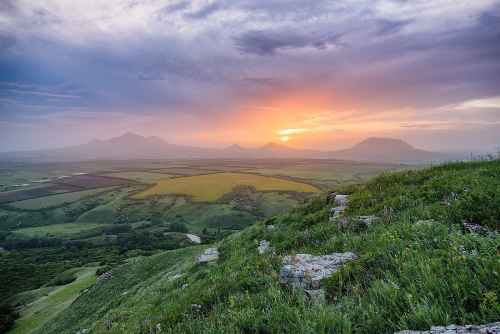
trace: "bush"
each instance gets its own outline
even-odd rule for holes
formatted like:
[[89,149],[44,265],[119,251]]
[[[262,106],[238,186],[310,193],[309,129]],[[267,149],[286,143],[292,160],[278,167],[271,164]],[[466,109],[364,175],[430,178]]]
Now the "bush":
[[180,222],[176,222],[169,224],[169,230],[172,232],[186,233],[188,232],[188,228],[187,227],[184,223]]
[[80,269],[77,268],[73,269],[67,270],[59,274],[45,285],[50,286],[60,286],[65,285],[71,283],[77,279],[77,277],[76,272]]
[[13,327],[15,321],[19,316],[13,307],[9,305],[3,304],[5,305],[0,305],[0,333],[5,333],[10,329]]

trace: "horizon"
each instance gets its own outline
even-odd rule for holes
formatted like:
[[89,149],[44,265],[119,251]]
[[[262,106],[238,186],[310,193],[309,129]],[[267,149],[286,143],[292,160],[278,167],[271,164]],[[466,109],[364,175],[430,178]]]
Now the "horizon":
[[413,149],[422,150],[437,153],[443,153],[478,154],[494,154],[498,153],[498,148],[495,150],[482,150],[484,151],[476,150],[472,151],[462,150],[433,151],[418,147],[400,138],[382,137],[375,137],[377,136],[363,138],[352,145],[335,149],[318,149],[294,146],[287,142],[277,141],[270,141],[259,145],[251,146],[242,145],[238,143],[234,143],[226,145],[216,146],[202,146],[204,145],[195,146],[185,145],[181,143],[174,143],[166,141],[164,138],[157,136],[149,136],[127,131],[117,136],[113,136],[105,138],[94,138],[88,141],[71,145],[55,147],[51,147],[36,149],[32,149],[13,151],[0,151],[0,153],[38,152],[39,151],[64,149],[87,145],[97,142],[108,142],[119,139],[122,140],[127,137],[140,137],[140,139],[159,139],[165,144],[172,145],[180,147],[210,149],[223,151],[223,150],[236,147],[245,150],[256,150],[265,149],[269,146],[275,146],[279,148],[308,151],[308,150],[326,153],[330,152],[334,153],[338,151],[348,150],[364,143],[376,141],[385,141],[386,146],[390,142],[399,142],[404,145],[408,145]]
[[417,148],[439,152],[494,152],[500,145],[500,0],[454,1],[447,0],[406,2],[387,0],[350,2],[345,0],[334,2],[324,0],[308,3],[296,0],[231,0],[183,0],[166,2],[119,0],[86,2],[5,0],[0,5],[0,152],[27,151],[81,145],[96,138],[109,139],[130,132],[147,137],[156,136],[171,144],[220,149],[235,144],[245,147],[259,147],[271,142],[296,148],[330,151],[348,148],[368,137],[399,138]]

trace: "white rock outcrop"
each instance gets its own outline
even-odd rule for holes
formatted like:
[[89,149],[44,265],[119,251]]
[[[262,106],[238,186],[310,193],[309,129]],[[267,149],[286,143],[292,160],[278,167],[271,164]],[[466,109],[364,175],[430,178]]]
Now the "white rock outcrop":
[[204,253],[199,256],[198,255],[197,262],[200,263],[205,263],[212,262],[218,260],[219,256],[219,253],[217,248],[207,248]]
[[190,241],[194,243],[199,244],[201,243],[201,238],[199,236],[192,234],[186,234],[186,236]]
[[329,255],[319,256],[315,256],[308,254],[298,254],[294,256],[286,256],[283,260],[283,266],[280,272],[280,283],[294,288],[307,289],[321,289],[321,280],[330,276],[338,270],[341,266],[350,261],[357,259],[357,256],[353,253],[347,252],[345,253],[334,253]]
[[259,253],[259,254],[263,254],[269,251],[270,249],[270,245],[269,241],[265,240],[261,240],[257,249]]
[[429,329],[431,330],[423,331],[403,330],[394,334],[500,334],[500,321],[499,322],[481,325],[463,325],[465,326],[458,325],[438,326],[434,326]]

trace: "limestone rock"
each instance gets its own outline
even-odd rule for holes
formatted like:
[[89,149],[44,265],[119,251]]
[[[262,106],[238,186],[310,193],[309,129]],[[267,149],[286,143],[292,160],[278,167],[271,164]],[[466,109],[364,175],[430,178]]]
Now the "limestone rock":
[[367,226],[371,225],[373,223],[378,221],[379,219],[379,217],[372,215],[368,215],[366,216],[359,216],[358,219],[360,222]]
[[431,329],[426,331],[420,331],[406,330],[400,331],[394,334],[500,334],[500,322],[481,325],[465,325],[463,326],[459,325],[435,326],[431,327]]
[[334,199],[334,204],[340,207],[346,207],[348,202],[348,199],[349,195],[341,194],[336,194],[335,198]]
[[490,231],[488,229],[478,224],[464,222],[463,225],[463,227],[465,231],[471,233],[486,234]]
[[207,248],[204,253],[199,256],[198,255],[197,262],[200,263],[206,263],[218,260],[219,256],[219,253],[217,248]]
[[330,209],[330,213],[329,220],[331,222],[337,221],[340,217],[347,207],[348,201],[348,195],[333,193],[329,195],[329,201],[333,201],[333,202],[335,206]]
[[201,238],[199,236],[192,234],[186,234],[186,236],[190,241],[194,243],[199,244],[201,243]]
[[283,266],[280,273],[280,283],[295,288],[307,289],[309,290],[320,289],[322,279],[329,277],[334,273],[344,264],[349,261],[357,259],[357,256],[353,253],[347,252],[345,253],[334,253],[329,255],[319,256],[315,256],[308,254],[298,254],[294,256],[286,256],[283,261]]
[[102,281],[111,279],[113,276],[111,271],[107,271],[109,272],[106,272],[102,274],[98,277],[97,278],[97,283],[102,282]]
[[266,240],[261,240],[257,249],[258,249],[259,254],[263,254],[269,251],[270,249],[270,243]]

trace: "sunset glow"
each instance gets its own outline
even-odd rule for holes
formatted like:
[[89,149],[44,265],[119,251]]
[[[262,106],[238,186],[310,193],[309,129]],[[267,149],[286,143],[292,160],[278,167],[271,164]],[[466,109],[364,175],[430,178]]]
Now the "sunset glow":
[[160,2],[131,4],[125,0],[77,2],[53,1],[7,1],[10,5],[0,7],[0,44],[3,48],[0,57],[0,131],[2,150],[42,148],[80,144],[96,138],[108,138],[131,131],[147,136],[158,136],[172,143],[211,147],[222,147],[234,144],[257,146],[277,140],[301,148],[337,149],[349,146],[369,136],[396,137],[428,149],[494,149],[500,139],[499,57],[500,5],[495,0],[457,1],[438,0],[427,6],[425,1],[396,3],[391,0],[346,2],[316,1],[304,8],[279,1],[183,1],[169,5]]

